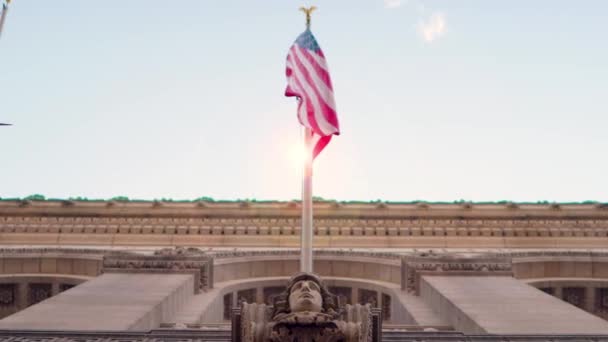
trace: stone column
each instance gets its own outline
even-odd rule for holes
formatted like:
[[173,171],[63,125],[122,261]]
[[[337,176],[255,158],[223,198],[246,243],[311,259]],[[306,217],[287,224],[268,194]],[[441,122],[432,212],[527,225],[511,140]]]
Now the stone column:
[[21,310],[27,307],[29,303],[28,304],[29,289],[28,284],[26,281],[22,281],[17,284],[17,307]]
[[556,286],[555,289],[554,295],[556,298],[563,299],[563,290],[562,286]]
[[61,292],[59,287],[60,285],[58,281],[53,281],[52,283],[52,287],[51,296],[54,296]]
[[596,288],[591,284],[586,287],[585,292],[585,301],[584,299],[585,306],[585,310],[591,313],[595,313],[596,299]]

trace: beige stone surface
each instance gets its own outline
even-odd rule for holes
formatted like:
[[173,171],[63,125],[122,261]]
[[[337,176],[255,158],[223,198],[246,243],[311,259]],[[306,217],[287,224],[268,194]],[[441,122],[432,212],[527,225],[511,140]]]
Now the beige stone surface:
[[148,330],[158,327],[162,321],[170,321],[173,315],[194,295],[193,276],[188,274],[104,274],[79,286],[43,301],[0,321],[0,329],[63,330]]
[[421,283],[421,295],[443,319],[447,320],[458,330],[468,333],[515,334],[608,334],[608,322],[532,287],[516,279],[509,277],[439,276],[423,276]]

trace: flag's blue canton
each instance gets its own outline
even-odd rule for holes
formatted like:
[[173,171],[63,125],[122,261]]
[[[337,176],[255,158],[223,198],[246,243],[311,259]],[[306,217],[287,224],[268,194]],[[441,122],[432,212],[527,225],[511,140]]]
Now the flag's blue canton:
[[308,31],[308,29],[300,35],[296,40],[296,44],[303,48],[317,52],[321,49],[320,48],[316,40],[309,29]]

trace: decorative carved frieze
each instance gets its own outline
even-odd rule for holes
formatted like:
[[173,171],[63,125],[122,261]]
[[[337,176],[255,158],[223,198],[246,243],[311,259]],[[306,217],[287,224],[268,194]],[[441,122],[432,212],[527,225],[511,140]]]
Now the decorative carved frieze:
[[402,289],[412,293],[419,294],[420,286],[420,277],[423,275],[472,275],[477,276],[500,275],[512,276],[512,265],[510,257],[490,254],[465,255],[451,254],[436,254],[432,252],[426,253],[419,253],[418,255],[402,257]]
[[177,247],[175,248],[167,248],[157,251],[152,255],[126,254],[109,254],[104,257],[103,262],[103,272],[138,273],[195,273],[195,290],[197,293],[202,290],[205,291],[213,287],[213,258],[201,250],[194,248],[189,248]]
[[[362,219],[345,216],[332,218],[315,218],[316,235],[336,235],[367,236],[445,236],[456,235],[460,236],[517,237],[568,237],[572,236],[603,237],[608,236],[608,218],[491,218],[373,218]],[[246,216],[206,217],[111,217],[61,216],[56,217],[38,216],[4,216],[0,214],[0,233],[59,233],[80,234],[85,233],[108,234],[152,234],[171,235],[175,234],[194,235],[265,235],[274,230],[277,235],[297,235],[297,229],[300,225],[300,219],[288,217],[250,217]],[[151,211],[158,210],[152,206]],[[557,212],[553,208],[550,213]]]

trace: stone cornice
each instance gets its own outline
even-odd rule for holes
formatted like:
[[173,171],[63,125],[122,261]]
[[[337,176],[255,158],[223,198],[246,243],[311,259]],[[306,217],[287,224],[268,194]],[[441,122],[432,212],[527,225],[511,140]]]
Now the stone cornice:
[[511,257],[507,254],[503,255],[493,254],[461,254],[455,253],[447,254],[419,253],[415,255],[402,257],[401,278],[401,285],[402,289],[418,295],[420,291],[420,277],[427,275],[435,275],[448,276],[452,275],[463,276],[512,276],[512,268]]
[[157,251],[152,255],[142,255],[130,253],[110,253],[104,256],[103,263],[103,273],[191,273],[195,274],[195,292],[205,291],[213,287],[213,258],[201,250],[196,248],[189,248],[178,247],[174,248],[165,248]]
[[[0,202],[0,216],[81,216],[104,217],[275,217],[296,218],[300,216],[300,204],[295,202],[157,202],[73,201],[53,201],[5,200]],[[450,218],[472,219],[476,218],[515,219],[543,218],[550,219],[608,219],[608,205],[604,204],[473,204],[469,203],[457,204],[436,204],[418,203],[406,204],[384,203],[360,203],[318,202],[314,205],[315,216],[326,218],[425,218],[429,219]]]

